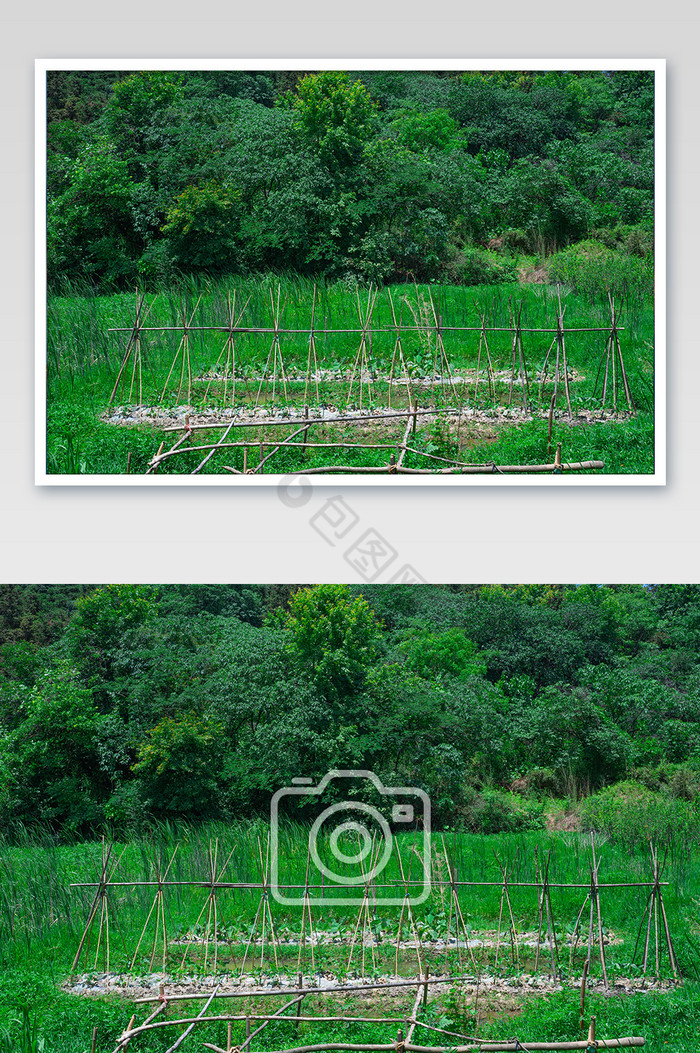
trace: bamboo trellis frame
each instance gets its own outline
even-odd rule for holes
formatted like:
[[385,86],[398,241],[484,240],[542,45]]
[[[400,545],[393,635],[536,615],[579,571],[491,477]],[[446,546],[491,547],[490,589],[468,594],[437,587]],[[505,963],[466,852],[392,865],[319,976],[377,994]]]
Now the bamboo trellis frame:
[[[454,947],[463,973],[463,948],[469,951],[472,966],[479,976],[480,967],[473,953],[458,894],[459,889],[500,888],[501,894],[494,968],[498,965],[504,902],[508,908],[512,967],[520,962],[510,891],[515,888],[536,890],[538,917],[535,966],[537,972],[544,926],[553,982],[560,978],[559,954],[551,890],[587,889],[587,896],[576,920],[570,945],[569,968],[579,940],[580,923],[587,903],[590,907],[586,972],[592,967],[594,934],[596,934],[604,987],[609,988],[604,946],[600,890],[627,888],[649,889],[649,896],[640,928],[647,918],[647,932],[642,969],[646,976],[652,922],[654,918],[656,979],[660,979],[660,956],[659,917],[662,923],[669,963],[675,979],[679,971],[663,901],[661,873],[657,851],[651,846],[653,877],[651,882],[600,882],[594,839],[591,835],[591,884],[549,881],[550,854],[541,866],[535,852],[535,881],[512,881],[507,868],[498,863],[501,881],[458,880],[443,839],[442,852],[447,878],[436,878],[430,884],[439,894],[450,889],[450,908],[445,946],[445,965],[447,969],[453,918],[455,926]],[[97,927],[97,956],[101,945],[107,972],[110,959],[107,896],[111,889],[148,888],[156,890],[129,966],[132,971],[155,911],[150,962],[152,970],[159,944],[162,940],[162,972],[166,974],[168,947],[165,894],[169,889],[198,888],[208,893],[192,930],[196,930],[207,911],[203,942],[205,971],[212,945],[214,972],[218,969],[218,895],[223,891],[257,891],[261,895],[240,970],[243,975],[251,947],[260,946],[260,966],[262,970],[267,942],[279,974],[279,941],[270,904],[270,839],[265,847],[258,843],[259,880],[242,882],[222,880],[233,856],[233,849],[218,870],[218,840],[209,845],[207,880],[167,879],[178,850],[177,844],[165,868],[159,856],[155,880],[114,880],[122,855],[110,866],[114,846],[103,846],[101,871],[98,882],[73,883],[72,888],[95,888],[95,892],[72,967],[74,973],[84,952],[86,965],[90,965],[90,937]],[[397,975],[403,923],[406,915],[415,944],[418,972],[428,982],[422,942],[411,907],[410,889],[423,884],[406,873],[399,853],[400,881],[382,882],[373,877],[366,882],[349,950],[347,969],[351,968],[358,935],[362,949],[362,974],[365,974],[365,949],[371,947],[372,965],[375,969],[373,928],[369,905],[375,902],[377,893],[386,888],[403,890],[404,900],[396,931],[394,957]],[[309,882],[310,857],[307,853],[305,884],[279,884],[280,891],[304,891],[297,963],[298,990],[300,994],[308,945],[315,974],[312,894],[319,889],[328,893],[328,885]],[[186,945],[180,966],[184,966],[191,945]],[[260,940],[255,939],[260,924]]]
[[[556,327],[528,327],[521,324],[523,301],[510,314],[509,326],[487,325],[487,313],[481,309],[479,326],[445,325],[429,289],[427,301],[416,292],[416,306],[404,293],[398,315],[390,289],[385,290],[392,322],[372,326],[380,291],[370,285],[364,307],[356,291],[358,327],[319,327],[316,322],[317,290],[314,285],[309,326],[296,328],[282,325],[281,283],[276,296],[270,288],[271,325],[242,325],[251,296],[236,315],[236,292],[228,293],[226,325],[192,325],[202,297],[190,313],[183,303],[179,325],[148,326],[144,324],[156,301],[157,295],[144,312],[146,293],[136,293],[134,323],[128,327],[112,327],[107,332],[128,334],[127,344],[108,405],[114,403],[120,383],[123,395],[131,363],[128,401],[132,401],[137,374],[140,405],[143,397],[142,346],[145,333],[180,333],[180,340],[159,400],[164,401],[170,380],[178,365],[177,401],[186,389],[188,404],[192,394],[190,341],[193,334],[225,333],[225,343],[209,376],[204,395],[206,401],[215,379],[223,381],[223,404],[227,404],[230,380],[230,405],[235,406],[237,378],[236,339],[245,335],[272,336],[271,343],[259,382],[255,405],[259,404],[264,383],[271,384],[273,401],[280,391],[289,404],[289,380],[282,355],[281,336],[306,336],[308,343],[303,399],[306,407],[315,388],[316,402],[320,402],[318,334],[358,336],[358,346],[349,370],[346,401],[349,406],[357,383],[360,406],[373,395],[372,346],[374,337],[382,334],[394,336],[394,348],[388,375],[388,403],[391,407],[394,387],[400,377],[411,403],[413,386],[420,382],[411,376],[404,346],[406,336],[417,334],[431,354],[432,366],[427,383],[434,405],[438,388],[448,388],[457,409],[463,406],[467,383],[463,380],[461,393],[444,341],[444,334],[479,333],[472,398],[477,399],[483,347],[489,395],[495,399],[496,372],[487,334],[510,333],[511,342],[508,401],[511,405],[515,383],[520,386],[524,408],[529,409],[530,383],[522,334],[551,334],[553,338],[540,371],[539,395],[547,378],[547,365],[552,348],[556,345],[556,360],[553,380],[555,403],[563,381],[569,418],[572,414],[565,336],[583,333],[607,333],[607,340],[596,379],[605,363],[601,404],[606,406],[609,393],[616,412],[620,385],[630,411],[634,408],[620,342],[619,310],[610,296],[610,326],[565,327],[559,286]],[[404,321],[404,305],[413,316],[413,325]],[[215,375],[224,359],[222,377]]]
[[[464,973],[461,952],[458,974],[431,978],[420,954],[421,940],[412,912],[408,889],[412,884],[410,871],[406,874],[399,852],[401,880],[406,895],[396,936],[397,957],[405,909],[415,938],[419,969],[417,978],[319,988],[303,985],[303,974],[299,972],[297,987],[244,991],[221,990],[221,981],[210,993],[166,994],[165,983],[161,984],[158,996],[137,999],[137,1004],[156,1005],[141,1023],[135,1025],[135,1014],[116,1042],[114,1053],[125,1053],[131,1042],[143,1034],[167,1028],[178,1028],[181,1032],[168,1047],[167,1053],[174,1053],[199,1025],[226,1024],[226,1047],[204,1041],[203,1047],[217,1053],[249,1053],[251,1040],[275,1020],[285,1019],[295,1023],[295,1033],[301,1021],[318,1023],[335,1022],[400,1024],[395,1041],[390,1043],[340,1042],[293,1046],[288,1049],[274,1049],[268,1053],[322,1053],[326,1050],[346,1050],[361,1053],[500,1053],[533,1050],[585,1050],[640,1047],[645,1044],[644,1038],[635,1036],[604,1040],[595,1037],[595,1017],[591,1018],[587,1039],[567,1042],[520,1042],[516,1039],[486,1040],[460,1032],[448,1031],[420,1019],[419,1012],[427,1003],[429,987],[448,984],[453,986],[461,980],[474,980],[470,974]],[[266,915],[273,949],[275,945],[274,925],[268,899],[270,852],[269,837],[264,851],[258,839],[258,858],[261,882],[226,882],[222,880],[232,856],[231,852],[220,870],[217,869],[218,841],[209,844],[208,882],[168,881],[168,875],[177,851],[177,845],[164,871],[159,857],[157,882],[114,882],[114,875],[119,862],[109,869],[113,845],[108,849],[103,845],[100,879],[74,965],[96,915],[96,905],[110,886],[139,885],[156,886],[156,898],[149,914],[159,902],[164,923],[165,913],[162,897],[165,887],[194,884],[208,890],[207,900],[199,915],[195,929],[208,906],[208,915],[205,933],[205,972],[213,919],[214,953],[214,973],[217,969],[216,944],[216,897],[218,888],[260,889],[261,898],[243,963],[243,969],[262,909],[261,968],[264,952]],[[301,1016],[301,1004],[309,996],[347,995],[363,991],[377,992],[414,988],[415,994],[411,1012],[398,1017],[388,1014],[380,1016],[322,1013]],[[512,882],[512,886],[537,888],[540,928],[537,945],[539,955],[544,910],[547,919],[548,939],[553,965],[552,978],[557,980],[556,959],[557,952],[549,879],[551,851],[541,869],[536,857],[534,882]],[[450,887],[449,935],[454,907],[458,947],[460,923],[466,937],[467,931],[457,893],[459,887],[497,887],[497,882],[458,881],[442,837],[442,850],[448,879],[438,879],[438,887]],[[270,1013],[250,1012],[250,1003],[246,1014],[208,1012],[215,999],[246,998],[249,1003],[256,998],[290,997],[280,1008]],[[364,951],[366,926],[371,927],[369,903],[374,892],[374,878],[368,877],[354,930],[348,966],[351,962],[357,935],[362,925],[363,975],[365,971]],[[676,976],[676,965],[661,896],[661,871],[656,853],[652,845],[654,875],[650,899],[656,898],[664,919],[671,962]],[[598,932],[601,943],[601,959],[604,968],[598,875],[600,860],[596,858],[594,841],[591,836],[591,913],[594,896],[598,911]],[[499,864],[502,878],[501,906],[496,956],[497,963],[504,898],[509,908],[511,947],[515,942],[515,924],[509,897],[508,869]],[[418,1027],[468,1043],[430,1046],[414,1043],[413,1036]],[[202,1008],[193,1015],[165,1019],[164,1015],[170,1004],[184,1001],[203,1002]],[[312,932],[310,899],[309,869],[310,848],[307,858],[302,920],[308,907],[309,926]],[[246,1039],[234,1045],[232,1026],[245,1020]],[[585,983],[591,960],[590,933],[589,952],[584,965],[581,1001],[581,1018],[583,1022]],[[602,887],[649,887],[649,883],[638,882],[622,883],[616,882]],[[479,979],[477,975],[474,1013],[478,1022]],[[581,888],[580,883],[551,883],[558,888]],[[369,874],[374,871],[375,847],[373,843]],[[298,965],[301,969],[301,942],[304,938],[303,919]],[[149,922],[147,918],[139,942],[143,939]],[[251,1022],[260,1024],[251,1031]],[[657,975],[658,971],[658,938],[657,934]],[[294,1016],[284,1015],[294,1009]],[[163,966],[165,980],[165,956]]]

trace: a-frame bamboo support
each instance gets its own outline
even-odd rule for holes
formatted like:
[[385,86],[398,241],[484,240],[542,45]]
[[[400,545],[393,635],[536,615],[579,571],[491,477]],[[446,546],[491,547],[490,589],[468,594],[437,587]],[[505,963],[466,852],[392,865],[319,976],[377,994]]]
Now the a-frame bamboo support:
[[316,397],[316,404],[320,406],[319,369],[316,347],[315,331],[314,327],[315,319],[317,292],[317,287],[314,283],[309,338],[306,375],[304,393],[304,403],[306,416],[308,413],[308,394],[311,386],[312,372],[313,367],[313,382],[315,387]]
[[103,966],[105,972],[109,972],[110,954],[109,909],[108,891],[125,849],[110,868],[110,863],[114,847],[113,843],[107,847],[103,837],[102,842],[102,856],[100,877],[77,950],[71,968],[71,973],[76,971],[83,949],[85,949],[86,964],[90,956],[90,939],[93,926],[99,912],[97,943],[93,968],[97,970],[100,948],[103,952]]
[[146,934],[151,917],[155,909],[155,918],[152,948],[150,962],[150,967],[152,971],[159,938],[162,938],[162,972],[166,973],[168,942],[166,919],[165,914],[164,883],[167,878],[178,851],[179,845],[177,843],[165,870],[162,869],[162,861],[159,857],[157,864],[157,885],[155,894],[140,936],[129,969],[133,970],[141,945]]
[[520,968],[520,961],[519,948],[516,935],[516,929],[508,885],[508,867],[497,858],[497,864],[503,876],[503,885],[500,898],[496,948],[494,964],[494,972],[497,972],[500,947],[501,931],[504,909],[504,905],[508,907],[508,935],[510,944],[511,964],[514,968]]
[[261,842],[258,837],[258,862],[261,876],[260,899],[241,965],[241,976],[245,971],[245,967],[251,947],[253,947],[253,961],[255,957],[255,947],[258,924],[260,925],[260,971],[264,968],[266,945],[269,941],[276,972],[279,973],[278,947],[279,943],[276,933],[270,903],[269,869],[270,863],[270,839],[268,834],[264,855]]
[[278,283],[277,297],[275,301],[272,289],[269,290],[273,328],[273,337],[264,369],[260,381],[254,405],[257,407],[260,403],[263,385],[267,380],[269,385],[270,369],[272,370],[272,399],[273,405],[277,394],[278,376],[278,369],[285,401],[289,401],[287,389],[287,383],[280,341],[283,304],[280,306],[281,292],[281,283]]
[[182,334],[160,397],[161,405],[165,399],[171,377],[179,359],[180,363],[180,369],[177,393],[175,398],[178,403],[181,397],[186,371],[187,377],[187,403],[191,402],[192,390],[192,374],[190,352],[190,332],[193,320],[202,298],[201,293],[188,319],[186,302],[182,305]]
[[679,978],[680,972],[672,940],[661,889],[661,876],[665,862],[659,864],[658,852],[650,841],[650,847],[653,870],[653,882],[640,926],[634,953],[635,959],[644,920],[647,922],[642,967],[642,973],[646,975],[649,961],[650,944],[653,930],[654,952],[654,976],[657,981],[660,977],[661,944],[659,936],[659,921],[662,924],[666,948],[671,968],[675,978]]
[[402,335],[403,309],[406,301],[404,296],[401,302],[398,321],[395,308],[390,289],[387,289],[395,335],[395,339],[389,375],[388,405],[391,410],[393,386],[396,374],[397,355],[405,381],[408,401],[410,406],[415,402],[411,384],[411,379],[403,350]]
[[157,298],[153,299],[145,312],[143,310],[146,296],[145,292],[141,294],[136,289],[135,298],[135,318],[116,380],[108,401],[108,405],[112,405],[121,379],[123,394],[126,376],[125,371],[130,359],[133,359],[129,395],[129,403],[133,398],[133,391],[136,375],[138,371],[139,385],[139,406],[143,405],[142,362],[141,333],[146,320]]
[[370,404],[373,400],[374,390],[371,359],[371,322],[379,291],[370,285],[367,296],[367,306],[363,309],[360,299],[359,290],[356,288],[357,308],[361,329],[359,345],[353,364],[347,392],[347,405],[352,404],[352,395],[356,374],[358,378],[359,396],[359,408],[362,409],[364,388],[367,387],[367,399]]
[[474,403],[476,404],[480,375],[481,358],[483,345],[486,358],[487,381],[489,397],[495,401],[495,375],[488,342],[485,311],[480,311],[481,328],[479,338],[475,375],[473,398]]
[[511,373],[510,377],[508,405],[512,405],[516,374],[521,388],[523,408],[529,414],[529,380],[522,343],[521,317],[523,306],[522,299],[516,315],[509,301],[509,310],[511,334]]
[[617,369],[619,369],[625,399],[629,410],[634,410],[634,404],[632,399],[620,343],[616,307],[614,297],[608,292],[608,297],[611,314],[611,326],[604,354],[605,366],[603,385],[601,398],[603,407],[606,403],[609,383],[612,394],[613,411],[617,412],[618,384]]
[[224,359],[223,372],[223,385],[222,400],[224,407],[228,400],[228,383],[231,379],[231,407],[235,407],[235,398],[237,377],[236,372],[236,356],[235,333],[240,326],[244,314],[251,298],[250,294],[240,313],[236,316],[236,291],[234,288],[232,297],[229,291],[227,298],[227,309],[228,329],[224,345],[214,366],[203,397],[203,403],[206,404],[211,386],[218,377],[216,373],[223,357]]
[[546,934],[550,957],[552,979],[556,982],[559,978],[559,962],[558,945],[554,921],[549,878],[549,870],[551,859],[551,848],[541,869],[539,865],[538,852],[536,847],[535,854],[535,873],[538,890],[538,930],[535,963],[535,972],[538,968],[543,928],[546,923]]

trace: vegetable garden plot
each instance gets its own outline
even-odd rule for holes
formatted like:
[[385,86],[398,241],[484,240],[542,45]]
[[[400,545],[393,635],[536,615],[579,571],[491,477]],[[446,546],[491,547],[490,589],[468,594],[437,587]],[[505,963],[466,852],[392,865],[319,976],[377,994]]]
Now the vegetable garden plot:
[[[129,334],[104,420],[113,423],[169,423],[173,412],[162,407],[178,403],[177,422],[164,430],[180,433],[168,450],[163,443],[148,465],[148,475],[185,457],[185,472],[196,475],[215,457],[218,471],[233,474],[254,474],[287,469],[290,454],[301,460],[318,450],[374,451],[386,451],[386,462],[368,465],[330,463],[309,468],[315,473],[439,474],[589,471],[605,467],[600,461],[568,462],[552,442],[552,426],[558,415],[573,423],[571,391],[582,375],[571,363],[571,349],[580,334],[600,334],[601,350],[595,383],[602,418],[635,411],[622,351],[618,308],[610,296],[610,324],[605,327],[566,327],[559,288],[555,326],[548,328],[526,327],[522,321],[523,301],[516,308],[508,301],[508,325],[490,325],[495,306],[480,312],[480,326],[448,325],[437,308],[431,290],[395,301],[390,290],[369,289],[364,302],[356,291],[357,326],[332,327],[317,317],[317,292],[314,288],[307,325],[286,326],[280,286],[276,297],[271,289],[267,325],[246,317],[249,301],[239,305],[235,291],[229,294],[224,317],[210,324],[194,324],[201,298],[172,325],[148,326],[149,316],[156,301],[137,294],[133,326],[110,331]],[[446,427],[459,451],[466,428],[485,419],[529,420],[534,415],[549,419],[548,461],[540,464],[520,465],[473,464],[458,457],[439,456],[412,440],[418,421]],[[149,390],[158,389],[158,407],[144,405],[144,371],[149,373]],[[546,341],[537,351],[525,349],[526,342]],[[276,429],[294,427],[281,439]],[[399,426],[394,433],[386,433],[389,422]],[[115,406],[118,395],[127,405]]]
[[[121,992],[147,1008],[142,1022],[131,1021],[117,1042],[116,1051],[148,1031],[173,1028],[177,1032],[172,1051],[193,1033],[218,1040],[203,1042],[205,1048],[243,1051],[266,1026],[284,1027],[280,1038],[266,1040],[266,1048],[301,1050],[343,1049],[443,1051],[447,1046],[417,1046],[413,1036],[417,1027],[461,1041],[460,1049],[517,1049],[513,1042],[485,1043],[474,1035],[443,1030],[432,1013],[448,992],[470,1003],[475,1031],[503,993],[567,988],[580,1005],[582,1022],[587,990],[641,990],[680,981],[663,900],[662,868],[653,849],[651,881],[606,883],[599,880],[600,861],[591,840],[590,884],[551,881],[549,856],[534,862],[534,881],[513,880],[508,868],[497,865],[498,880],[460,881],[445,845],[433,846],[430,901],[422,911],[412,905],[411,849],[397,853],[398,872],[367,881],[357,910],[345,911],[345,925],[329,924],[329,911],[318,906],[323,887],[306,879],[279,887],[303,891],[301,906],[291,911],[271,898],[269,850],[259,843],[257,881],[226,880],[239,875],[233,853],[220,857],[218,842],[209,846],[208,873],[183,879],[171,877],[178,848],[168,859],[150,858],[148,880],[120,877],[121,856],[111,847],[103,849],[102,867],[73,964],[73,976],[68,991],[97,994]],[[621,888],[638,889],[643,899],[637,949],[644,948],[637,978],[611,977],[605,950],[618,941],[604,926],[602,900]],[[342,1022],[357,1027],[403,1025],[389,1044],[360,1040],[303,1044],[298,1036],[323,1023]],[[469,919],[486,894],[498,896],[497,924],[492,931],[474,930]],[[378,897],[390,886],[403,898],[403,906],[390,913],[378,909]],[[195,1015],[183,1016],[179,1004],[204,1003]],[[590,1038],[577,1045],[542,1045],[538,1048],[593,1048]],[[606,1045],[643,1045],[643,1039],[614,1039]],[[267,1008],[269,998],[285,1000],[275,1012]],[[575,918],[570,907],[583,901]],[[81,964],[91,972],[76,975]]]

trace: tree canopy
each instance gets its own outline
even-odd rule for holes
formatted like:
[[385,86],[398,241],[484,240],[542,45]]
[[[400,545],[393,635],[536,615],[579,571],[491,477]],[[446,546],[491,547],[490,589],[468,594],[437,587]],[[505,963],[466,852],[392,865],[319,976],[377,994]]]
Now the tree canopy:
[[700,784],[700,587],[689,585],[284,586],[224,585],[0,586],[0,824],[42,822],[61,832],[84,832],[106,823],[131,826],[152,818],[224,818],[269,812],[270,795],[299,774],[317,780],[332,768],[372,769],[389,785],[418,785],[431,795],[438,825],[474,822],[474,801],[495,822],[494,795],[518,787],[532,793],[583,793],[630,778],[683,787]]
[[533,252],[554,251],[580,239],[626,229],[653,230],[654,94],[652,71],[288,71],[55,71],[47,73],[48,268],[51,285],[75,278],[106,286],[169,279],[178,274],[221,273],[238,275],[269,270],[367,281],[415,280],[469,281],[468,249],[506,237]]

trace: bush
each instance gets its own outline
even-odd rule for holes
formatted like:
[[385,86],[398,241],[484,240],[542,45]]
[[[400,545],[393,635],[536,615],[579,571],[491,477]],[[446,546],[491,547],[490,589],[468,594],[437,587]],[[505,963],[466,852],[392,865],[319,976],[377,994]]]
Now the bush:
[[496,790],[484,790],[479,793],[472,791],[462,809],[461,824],[462,828],[471,832],[489,834],[543,829],[544,823],[544,806],[538,802],[525,799],[518,794]]
[[592,301],[602,296],[606,301],[608,292],[619,300],[641,302],[646,298],[653,297],[654,265],[652,256],[639,257],[623,250],[608,247],[599,241],[585,240],[549,257],[546,265],[549,282],[563,284]]
[[671,847],[688,849],[700,842],[700,800],[688,801],[649,789],[640,782],[628,780],[605,789],[583,801],[578,810],[583,829],[595,830],[608,836],[613,842],[629,848],[645,845],[650,841]]
[[513,260],[501,257],[498,253],[473,247],[462,250],[461,275],[461,280],[464,285],[495,284],[517,281],[517,267]]
[[591,231],[591,239],[611,249],[621,249],[633,255],[643,257],[651,255],[654,250],[654,236],[653,231],[645,227],[619,224],[613,228],[599,228]]

